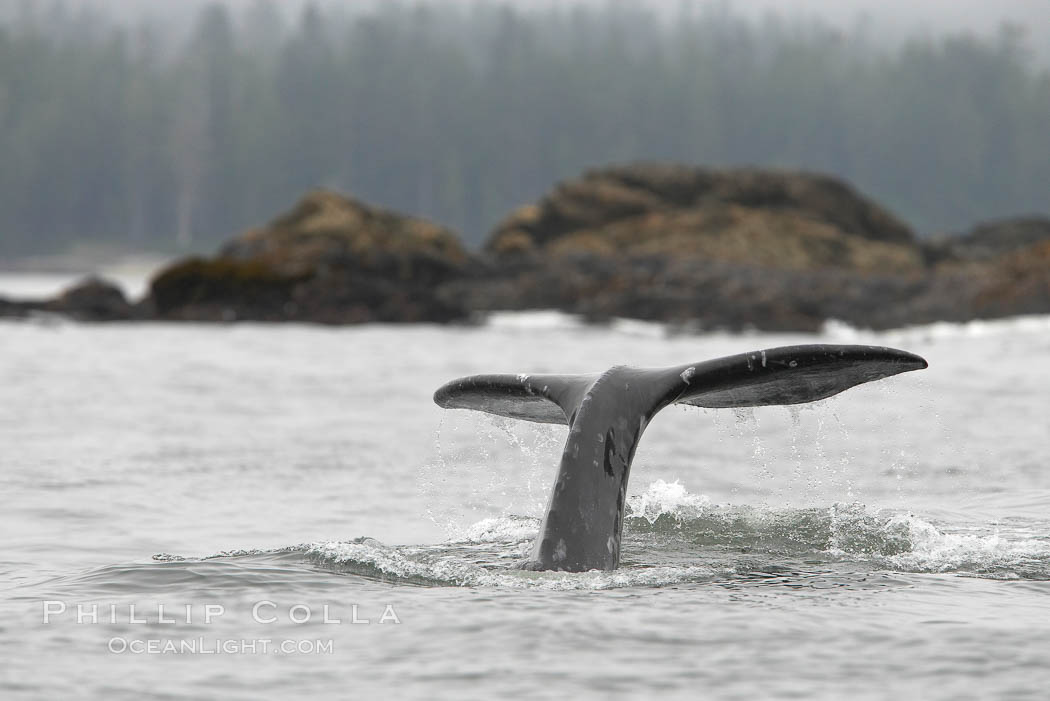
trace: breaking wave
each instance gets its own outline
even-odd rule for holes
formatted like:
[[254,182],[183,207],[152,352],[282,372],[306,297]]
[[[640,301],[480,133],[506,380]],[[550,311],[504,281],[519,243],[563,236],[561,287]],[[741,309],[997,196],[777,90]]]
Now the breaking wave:
[[755,571],[802,563],[827,565],[862,564],[864,569],[908,573],[952,573],[1001,579],[1050,579],[1050,538],[1027,527],[951,529],[911,514],[871,508],[859,503],[837,504],[822,508],[780,509],[712,504],[708,497],[689,493],[681,484],[659,480],[628,501],[623,566],[615,572],[564,573],[519,571],[513,567],[528,556],[531,542],[538,532],[539,519],[514,516],[486,519],[471,526],[460,540],[436,546],[392,547],[371,539],[313,544],[305,554],[314,563],[368,577],[438,585],[556,589],[596,589],[663,585],[687,582],[722,582],[752,575]]
[[[226,551],[201,559],[162,554],[153,558],[167,566],[129,565],[128,577],[140,577],[145,566],[151,578],[226,577],[234,581],[247,573],[271,579],[305,565],[311,573],[328,572],[405,585],[557,590],[657,587],[687,583],[732,586],[820,577],[838,584],[862,586],[869,573],[907,574],[944,573],[993,579],[1050,580],[1050,536],[1044,522],[954,527],[900,511],[872,508],[855,502],[815,508],[774,508],[714,504],[707,496],[691,494],[679,483],[656,480],[642,493],[628,499],[622,567],[614,572],[533,572],[517,568],[528,556],[540,519],[513,515],[481,520],[464,530],[456,540],[435,545],[392,546],[371,538],[313,543],[267,551]],[[95,574],[112,583],[120,579],[112,567]]]
[[707,497],[690,494],[679,483],[659,480],[650,485],[646,492],[629,499],[626,526],[631,534],[659,533],[700,546],[727,546],[775,554],[819,554],[844,560],[868,562],[880,568],[903,572],[953,572],[1001,578],[1050,579],[1050,533],[1033,524],[1011,526],[973,526],[963,529],[934,523],[914,515],[886,509],[874,509],[859,503],[838,503],[826,508],[782,509],[713,505]]

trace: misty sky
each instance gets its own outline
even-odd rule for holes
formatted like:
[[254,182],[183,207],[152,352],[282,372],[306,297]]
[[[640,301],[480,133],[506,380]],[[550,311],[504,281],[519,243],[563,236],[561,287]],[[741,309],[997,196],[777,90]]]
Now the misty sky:
[[[743,15],[758,19],[770,11],[795,20],[814,19],[847,30],[855,29],[861,21],[868,37],[891,47],[903,39],[919,36],[928,37],[964,32],[987,36],[995,34],[1005,22],[1023,28],[1027,36],[1027,46],[1040,63],[1050,66],[1050,0],[513,0],[406,0],[400,4],[452,5],[469,7],[475,4],[510,4],[519,9],[561,7],[573,2],[593,6],[621,2],[646,5],[657,11],[675,12],[683,4],[696,7],[725,6]],[[200,8],[215,0],[178,0],[174,3],[155,0],[55,0],[69,7],[88,6],[101,10],[120,21],[133,23],[146,16],[171,20],[172,38],[178,38]],[[316,4],[365,11],[392,0],[312,0]],[[0,18],[16,12],[28,0],[0,0]],[[276,4],[294,16],[309,0],[279,0]],[[234,9],[248,6],[258,0],[220,0]]]
[[[1050,1],[1040,0],[694,0],[693,5],[727,5],[744,14],[757,15],[772,11],[789,16],[815,16],[835,25],[847,27],[852,25],[864,14],[879,28],[908,34],[970,31],[983,34],[995,31],[1002,22],[1012,22],[1027,28],[1034,37],[1050,35]],[[64,0],[67,5],[88,5],[122,14],[128,19],[146,14],[159,14],[193,11],[214,0],[183,0],[161,3],[156,0]],[[319,4],[367,9],[379,4],[382,0],[314,0]],[[543,0],[510,0],[515,8],[565,6],[565,1]],[[468,6],[476,2],[492,4],[507,0],[423,0],[428,5],[452,4]],[[681,0],[641,0],[641,3],[658,10],[662,8],[677,10]],[[278,4],[294,13],[309,0],[281,0]],[[256,0],[222,0],[230,7],[243,7],[252,4]],[[573,0],[578,3],[595,6],[618,0]],[[0,0],[0,6],[15,8],[25,0]]]

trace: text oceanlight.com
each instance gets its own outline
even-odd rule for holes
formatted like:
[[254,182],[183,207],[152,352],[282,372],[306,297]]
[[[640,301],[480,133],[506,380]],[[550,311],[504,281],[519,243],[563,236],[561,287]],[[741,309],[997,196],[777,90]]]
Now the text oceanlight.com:
[[187,639],[139,639],[119,637],[112,637],[107,644],[110,653],[139,655],[146,654],[225,654],[229,655],[246,654],[281,654],[285,655],[304,654],[334,654],[334,643],[332,639],[323,640],[263,639],[211,639],[203,637]]

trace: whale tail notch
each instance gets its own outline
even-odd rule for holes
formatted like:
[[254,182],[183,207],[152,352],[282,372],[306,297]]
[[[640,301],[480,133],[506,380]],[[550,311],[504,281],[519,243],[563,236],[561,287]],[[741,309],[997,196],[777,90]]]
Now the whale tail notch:
[[918,355],[890,348],[852,345],[801,345],[775,348],[674,367],[655,369],[616,367],[598,374],[480,375],[457,379],[439,388],[433,397],[438,406],[474,410],[535,422],[568,424],[570,432],[540,533],[527,566],[531,569],[612,570],[618,565],[628,477],[633,456],[643,430],[658,410],[675,403],[712,408],[799,404],[827,398],[857,385],[928,366]]

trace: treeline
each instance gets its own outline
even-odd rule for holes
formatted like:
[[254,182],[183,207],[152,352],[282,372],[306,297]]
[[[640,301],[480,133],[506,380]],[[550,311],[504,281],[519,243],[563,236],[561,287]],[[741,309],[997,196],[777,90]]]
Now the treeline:
[[171,47],[160,24],[123,28],[53,8],[43,15],[29,9],[0,28],[0,255],[60,250],[78,242],[103,241],[140,248],[209,247],[236,231],[264,221],[314,186],[332,187],[369,201],[443,222],[475,244],[512,207],[535,199],[558,180],[599,164],[657,158],[708,165],[748,164],[821,170],[843,176],[925,232],[963,228],[983,218],[1050,210],[1050,75],[1032,62],[1019,30],[1003,30],[996,39],[957,38],[916,41],[887,52],[870,36],[769,19],[750,23],[721,8],[657,17],[622,1],[607,6],[522,12],[503,7],[446,9],[424,5],[385,5],[364,15],[310,7],[289,24],[273,3],[263,0],[235,16],[218,4],[202,11],[188,40]]

